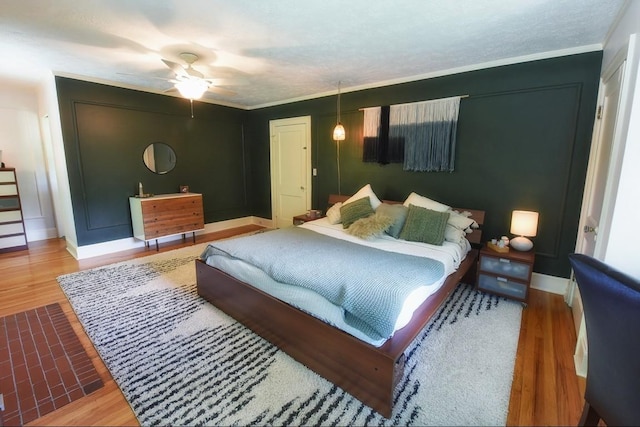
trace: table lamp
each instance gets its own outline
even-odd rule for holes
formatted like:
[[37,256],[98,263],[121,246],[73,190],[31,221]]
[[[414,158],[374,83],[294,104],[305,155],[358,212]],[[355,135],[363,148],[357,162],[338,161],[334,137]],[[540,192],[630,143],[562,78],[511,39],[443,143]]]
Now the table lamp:
[[512,215],[510,232],[516,236],[518,236],[510,240],[510,246],[514,249],[520,251],[528,251],[532,249],[533,245],[532,241],[526,237],[533,237],[537,235],[538,216],[539,216],[538,212],[517,210],[513,210]]

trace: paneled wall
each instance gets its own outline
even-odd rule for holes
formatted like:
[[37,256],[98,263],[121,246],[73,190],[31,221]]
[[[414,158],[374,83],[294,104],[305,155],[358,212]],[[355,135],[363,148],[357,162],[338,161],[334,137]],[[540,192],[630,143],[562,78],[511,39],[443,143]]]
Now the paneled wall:
[[[537,256],[534,271],[567,278],[570,270],[567,257],[574,247],[594,118],[601,61],[601,51],[457,74],[373,89],[342,93],[342,121],[346,128],[347,140],[340,143],[341,189],[347,195],[369,182],[381,198],[403,200],[412,190],[452,206],[486,209],[485,238],[508,235],[511,211],[518,208],[540,211],[539,235],[534,239]],[[195,102],[193,120],[186,100],[62,78],[56,78],[78,241],[83,245],[132,236],[127,198],[137,191],[137,182],[142,181],[146,191],[157,194],[177,191],[179,185],[190,185],[192,191],[204,193],[205,223],[250,215],[271,218],[269,155],[269,120],[308,115],[312,117],[312,161],[319,174],[313,178],[313,207],[325,210],[328,195],[337,191],[336,143],[330,138],[336,115],[336,96],[247,111]],[[454,173],[404,172],[400,164],[382,165],[362,162],[362,107],[435,99],[457,95],[470,95],[461,102]],[[153,175],[142,163],[142,152],[150,142],[166,142],[175,149],[178,161],[175,171],[165,175]]]
[[[77,237],[79,246],[124,238],[132,236],[128,197],[138,193],[138,183],[142,182],[146,193],[161,194],[177,192],[180,185],[189,185],[191,191],[203,194],[205,223],[251,215],[252,211],[247,190],[248,163],[243,136],[243,110],[197,102],[194,103],[194,119],[187,100],[58,77],[56,81]],[[176,168],[169,173],[161,175],[152,173],[143,162],[143,151],[152,142],[164,142],[174,149],[177,159]]]
[[[596,104],[601,58],[601,51],[494,68],[368,90],[342,93],[342,119],[348,138],[340,143],[341,189],[344,194],[351,194],[368,182],[381,198],[403,200],[412,190],[452,206],[486,209],[485,238],[509,235],[510,212],[515,209],[540,211],[539,234],[534,240],[537,255],[534,271],[567,278],[570,271],[567,256],[574,248]],[[455,95],[470,95],[461,101],[455,167],[452,173],[404,172],[400,164],[382,165],[362,162],[362,107],[410,102],[446,97]],[[252,186],[258,193],[256,199],[264,202],[256,207],[256,215],[270,216],[269,186],[264,177],[269,173],[268,120],[307,115],[312,115],[313,143],[313,163],[319,172],[313,183],[314,208],[325,209],[328,194],[337,192],[336,144],[330,137],[336,118],[336,100],[334,96],[252,111],[248,128],[251,132],[250,147],[257,157],[266,159],[253,169]]]
[[7,166],[16,168],[20,196],[28,241],[44,240],[57,237],[56,223],[53,208],[51,194],[51,186],[48,181],[45,155],[43,151],[42,141],[45,135],[41,135],[38,114],[38,103],[37,92],[34,87],[18,85],[14,82],[0,81],[0,151],[2,151],[2,160]]

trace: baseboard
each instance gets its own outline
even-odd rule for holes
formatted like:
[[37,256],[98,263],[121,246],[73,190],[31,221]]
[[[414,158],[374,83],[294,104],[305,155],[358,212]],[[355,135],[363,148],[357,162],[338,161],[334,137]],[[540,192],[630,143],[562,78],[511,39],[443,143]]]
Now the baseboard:
[[[77,247],[67,241],[67,251],[77,260],[105,255],[121,251],[144,247],[145,243],[132,237],[128,238]],[[270,228],[273,221],[259,217],[251,216],[205,224],[204,230],[196,232],[197,235],[221,231],[248,225],[258,225]],[[182,235],[176,235],[158,239],[159,244],[182,239]]]
[[543,291],[561,295],[565,295],[567,288],[569,284],[569,279],[565,278],[547,275],[534,272],[532,275],[531,288]]
[[58,233],[56,228],[40,229],[35,230],[31,228],[27,228],[25,223],[25,227],[27,242],[46,240],[58,238]]

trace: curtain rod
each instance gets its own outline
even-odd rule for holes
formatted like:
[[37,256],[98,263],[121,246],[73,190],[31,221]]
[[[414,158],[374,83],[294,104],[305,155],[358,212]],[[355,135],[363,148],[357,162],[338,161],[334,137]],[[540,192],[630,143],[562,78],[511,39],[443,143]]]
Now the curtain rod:
[[[424,102],[435,101],[439,99],[451,98],[455,98],[457,96],[449,96],[451,97],[439,98],[423,101],[413,101],[416,102]],[[468,98],[471,96],[468,94],[464,94],[466,95],[461,95],[458,97],[462,99],[464,98]],[[358,111],[363,111],[368,108],[376,108],[374,107],[365,107],[363,108],[359,108]],[[399,104],[397,105],[401,105],[403,104]]]

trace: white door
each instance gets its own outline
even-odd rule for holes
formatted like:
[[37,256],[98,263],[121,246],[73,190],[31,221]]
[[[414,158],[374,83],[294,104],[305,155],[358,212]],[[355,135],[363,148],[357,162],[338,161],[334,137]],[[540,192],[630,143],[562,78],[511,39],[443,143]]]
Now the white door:
[[277,228],[292,226],[294,216],[305,213],[311,207],[311,120],[310,116],[284,119],[270,121],[271,184],[272,196],[272,220]]
[[[614,134],[625,62],[622,62],[614,71],[603,76],[603,96],[598,109],[598,116],[595,124],[593,145],[590,155],[584,194],[576,248],[577,252],[597,257],[597,247],[601,246],[597,240],[599,235],[603,238],[608,230],[603,230],[604,224],[601,220],[602,208],[604,203],[605,191],[611,158]],[[574,359],[577,373],[582,376],[586,376],[587,346],[582,303],[578,289],[572,277],[567,294],[567,302],[571,305],[576,332],[578,337]]]

